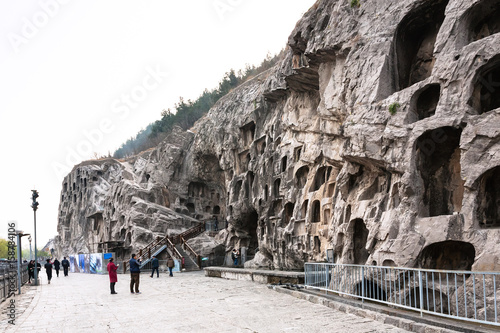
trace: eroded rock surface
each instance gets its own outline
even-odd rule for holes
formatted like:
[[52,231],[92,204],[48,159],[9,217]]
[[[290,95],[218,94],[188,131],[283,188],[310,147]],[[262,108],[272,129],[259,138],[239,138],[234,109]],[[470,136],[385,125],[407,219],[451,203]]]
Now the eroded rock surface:
[[[327,249],[333,249],[336,262],[396,266],[494,271],[500,269],[500,99],[500,19],[491,13],[500,7],[499,0],[360,1],[360,7],[351,7],[350,1],[319,0],[301,19],[290,36],[284,57],[278,65],[239,87],[223,98],[188,132],[175,131],[157,147],[125,161],[107,160],[86,162],[76,167],[63,184],[58,230],[60,251],[86,251],[97,243],[120,242],[123,253],[144,245],[158,235],[179,233],[200,220],[209,219],[214,215],[228,223],[210,246],[224,245],[227,255],[234,248],[247,248],[248,266],[282,269],[301,269],[306,261],[325,261]],[[444,260],[441,253],[455,253],[451,260]]]

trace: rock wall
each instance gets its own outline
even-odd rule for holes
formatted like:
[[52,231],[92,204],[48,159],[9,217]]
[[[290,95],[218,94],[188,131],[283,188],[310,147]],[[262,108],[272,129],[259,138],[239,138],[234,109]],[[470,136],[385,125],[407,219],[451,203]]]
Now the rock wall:
[[200,220],[216,215],[229,225],[215,237],[229,252],[234,247],[247,247],[248,267],[270,267],[278,269],[300,269],[306,261],[325,261],[327,249],[333,249],[336,262],[449,269],[498,270],[500,266],[500,135],[500,27],[500,0],[360,1],[360,6],[352,6],[350,1],[319,0],[297,24],[289,39],[284,58],[278,65],[239,87],[223,98],[188,132],[176,131],[157,147],[125,161],[107,160],[86,162],[76,167],[64,180],[59,219],[59,251],[85,251],[95,243],[118,242],[126,254],[161,234],[176,234]]

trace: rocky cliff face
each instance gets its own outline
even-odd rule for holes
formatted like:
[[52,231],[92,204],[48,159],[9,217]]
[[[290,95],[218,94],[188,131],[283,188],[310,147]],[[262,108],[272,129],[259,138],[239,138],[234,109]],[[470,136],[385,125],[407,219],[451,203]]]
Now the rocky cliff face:
[[350,1],[319,0],[300,20],[289,38],[286,54],[279,65],[244,84],[223,98],[188,132],[176,131],[156,148],[126,161],[107,160],[84,162],[64,179],[58,228],[60,251],[90,251],[93,244],[111,242],[125,254],[145,244],[158,235],[178,233],[200,220],[216,215],[229,224],[216,238],[229,252],[234,247],[246,247],[251,260],[245,265],[299,270],[305,261],[324,261],[328,249],[332,249],[337,262],[451,269],[498,270],[500,265],[500,42],[500,0],[360,1],[360,6],[352,6]]

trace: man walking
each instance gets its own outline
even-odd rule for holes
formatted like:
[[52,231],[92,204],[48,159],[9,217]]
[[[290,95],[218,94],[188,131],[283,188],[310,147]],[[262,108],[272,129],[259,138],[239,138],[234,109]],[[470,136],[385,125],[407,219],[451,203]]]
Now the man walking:
[[48,284],[50,284],[52,276],[52,264],[50,263],[50,259],[47,259],[45,265],[44,265],[46,272],[48,280]]
[[136,259],[136,254],[132,254],[132,258],[129,261],[130,272],[131,276],[130,289],[131,294],[134,294],[134,285],[135,287],[135,294],[142,294],[139,290],[140,274],[140,263],[141,262]]
[[64,257],[61,264],[62,264],[64,273],[64,276],[68,276],[68,269],[70,265],[69,261]]
[[152,270],[151,277],[152,279],[155,271],[156,269],[157,274],[157,278],[159,278],[159,260],[155,257],[157,256],[153,256],[152,263]]
[[59,276],[60,264],[60,263],[57,258],[56,258],[53,263],[55,271],[56,271],[56,275],[57,277]]
[[174,261],[170,256],[167,261],[167,266],[169,270],[169,276],[172,277],[173,277],[172,271],[175,266],[175,262]]

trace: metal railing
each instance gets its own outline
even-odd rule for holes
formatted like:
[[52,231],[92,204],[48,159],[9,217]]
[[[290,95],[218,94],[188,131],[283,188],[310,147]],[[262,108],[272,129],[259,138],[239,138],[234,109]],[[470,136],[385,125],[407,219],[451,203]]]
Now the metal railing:
[[181,240],[182,248],[187,254],[191,256],[191,257],[199,268],[201,269],[202,267],[201,261],[201,257],[187,242],[184,238],[184,237],[181,236]]
[[453,271],[391,267],[317,263],[305,263],[305,287],[329,291],[345,296],[350,296],[379,303],[420,312],[421,315],[428,314],[467,321],[499,326],[500,300],[498,295],[500,291],[500,273],[492,272]]
[[[6,299],[12,294],[12,290],[9,290],[9,283],[11,283],[13,288],[15,283],[15,288],[16,288],[15,292],[17,295],[18,291],[18,282],[17,265],[13,268],[9,267],[9,265],[4,265],[0,266],[0,303]],[[21,284],[23,285],[28,282],[28,272],[27,268],[28,264],[24,262],[21,266]]]

